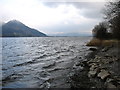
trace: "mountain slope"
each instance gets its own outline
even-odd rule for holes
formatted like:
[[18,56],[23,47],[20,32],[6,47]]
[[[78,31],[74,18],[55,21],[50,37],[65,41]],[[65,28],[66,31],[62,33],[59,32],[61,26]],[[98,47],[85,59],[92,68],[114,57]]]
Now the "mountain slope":
[[10,21],[7,23],[3,25],[2,26],[2,36],[5,37],[43,37],[47,36],[47,35],[43,33],[38,31],[35,29],[33,29],[16,20],[11,20],[13,21]]

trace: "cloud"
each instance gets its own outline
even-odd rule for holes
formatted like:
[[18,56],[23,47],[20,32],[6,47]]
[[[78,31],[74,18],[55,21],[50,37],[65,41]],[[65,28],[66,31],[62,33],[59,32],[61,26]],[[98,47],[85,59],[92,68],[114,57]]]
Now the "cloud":
[[106,0],[40,0],[38,1],[47,2],[106,2]]
[[[102,21],[102,17],[103,17],[101,12],[102,10],[103,5],[104,7],[105,2],[98,2],[100,3],[96,2],[47,2],[47,3],[45,2],[44,4],[49,7],[52,8],[56,8],[60,6],[60,5],[64,5],[74,7],[76,10],[77,11],[73,10],[74,11],[77,13],[73,13],[72,10],[73,9],[69,9],[71,10],[71,14],[68,15],[70,15],[74,14],[73,16],[68,18],[64,23],[66,25],[62,25],[62,24],[55,27],[52,27],[52,30],[49,30],[55,32],[57,31],[55,30],[64,31],[65,33],[70,32],[76,32],[80,33],[81,32],[90,33],[92,30],[94,26],[95,25],[101,21]],[[49,29],[51,28],[50,26]],[[69,11],[68,9],[67,11]],[[48,32],[50,33],[52,32]]]
[[102,10],[101,7],[103,7],[105,3],[106,2],[104,2],[100,1],[102,2],[97,3],[99,2],[43,2],[43,4],[51,8],[56,8],[60,5],[73,5],[73,6],[81,11],[83,12],[79,14],[81,14],[81,15],[91,18],[101,18],[101,16],[102,12],[101,14]]
[[[45,2],[41,0],[1,0],[0,7],[0,12],[1,10],[0,16],[1,16],[3,21],[8,21],[14,19],[16,19],[33,28],[35,28],[48,34],[52,33],[63,32],[65,33],[70,32],[87,32],[91,31],[92,27],[96,24],[102,20],[101,10],[104,4],[104,2],[86,2],[80,1],[82,2],[76,1],[78,2],[72,1],[65,1],[67,0],[57,2],[53,1],[50,2],[50,1]],[[95,1],[97,0],[93,0]]]

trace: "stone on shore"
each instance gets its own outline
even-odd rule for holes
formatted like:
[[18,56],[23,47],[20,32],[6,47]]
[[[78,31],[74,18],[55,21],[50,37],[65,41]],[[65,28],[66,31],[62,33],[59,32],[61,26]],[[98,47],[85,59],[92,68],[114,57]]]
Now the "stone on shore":
[[95,77],[97,75],[98,69],[97,68],[88,72],[88,77]]
[[107,88],[112,88],[113,89],[118,88],[116,86],[111,83],[107,83]]
[[109,71],[107,71],[103,69],[104,70],[100,70],[102,71],[98,74],[98,78],[99,77],[103,80],[109,76],[111,75],[107,72]]
[[90,68],[90,70],[96,70],[94,69],[98,68],[97,64],[93,63]]
[[[117,43],[116,45],[113,46],[113,45],[98,47],[97,49],[93,47],[88,50],[90,50],[94,52],[90,53],[86,61],[82,62],[82,67],[84,67],[84,70],[78,72],[82,75],[79,75],[74,77],[77,82],[77,85],[75,82],[75,85],[79,87],[80,86],[84,88],[86,88],[86,86],[90,88],[103,88],[101,89],[108,88],[105,90],[109,90],[109,88],[113,88],[114,90],[114,88],[118,90],[120,90],[117,88],[120,88],[120,74],[119,70],[120,71],[119,67],[120,63],[120,46],[119,48]],[[78,81],[78,78],[82,79]],[[82,77],[86,76],[85,77],[85,78]],[[75,65],[78,66],[80,65]],[[76,73],[75,75],[77,75]],[[89,81],[87,81],[88,79]],[[87,83],[89,82],[89,84]],[[84,80],[85,79],[87,80]]]

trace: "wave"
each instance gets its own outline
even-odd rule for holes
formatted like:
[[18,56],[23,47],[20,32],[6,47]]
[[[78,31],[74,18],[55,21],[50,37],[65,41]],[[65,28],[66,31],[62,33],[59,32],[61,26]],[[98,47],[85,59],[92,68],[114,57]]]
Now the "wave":
[[44,64],[46,65],[42,67],[44,68],[49,68],[53,66],[55,66],[56,62],[55,61],[51,61],[47,63]]

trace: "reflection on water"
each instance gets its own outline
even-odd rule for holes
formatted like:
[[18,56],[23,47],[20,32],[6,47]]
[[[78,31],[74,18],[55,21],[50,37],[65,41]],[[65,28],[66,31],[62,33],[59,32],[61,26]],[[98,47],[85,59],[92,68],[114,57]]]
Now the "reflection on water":
[[68,76],[71,72],[71,70],[76,60],[78,60],[79,57],[84,57],[87,53],[88,48],[85,45],[85,43],[91,38],[85,37],[41,37],[27,38],[23,37],[25,38],[3,38],[2,41],[2,79],[3,87],[20,88],[34,87],[38,88],[47,87],[45,88],[54,87],[69,87],[69,85],[66,81],[66,80]]

